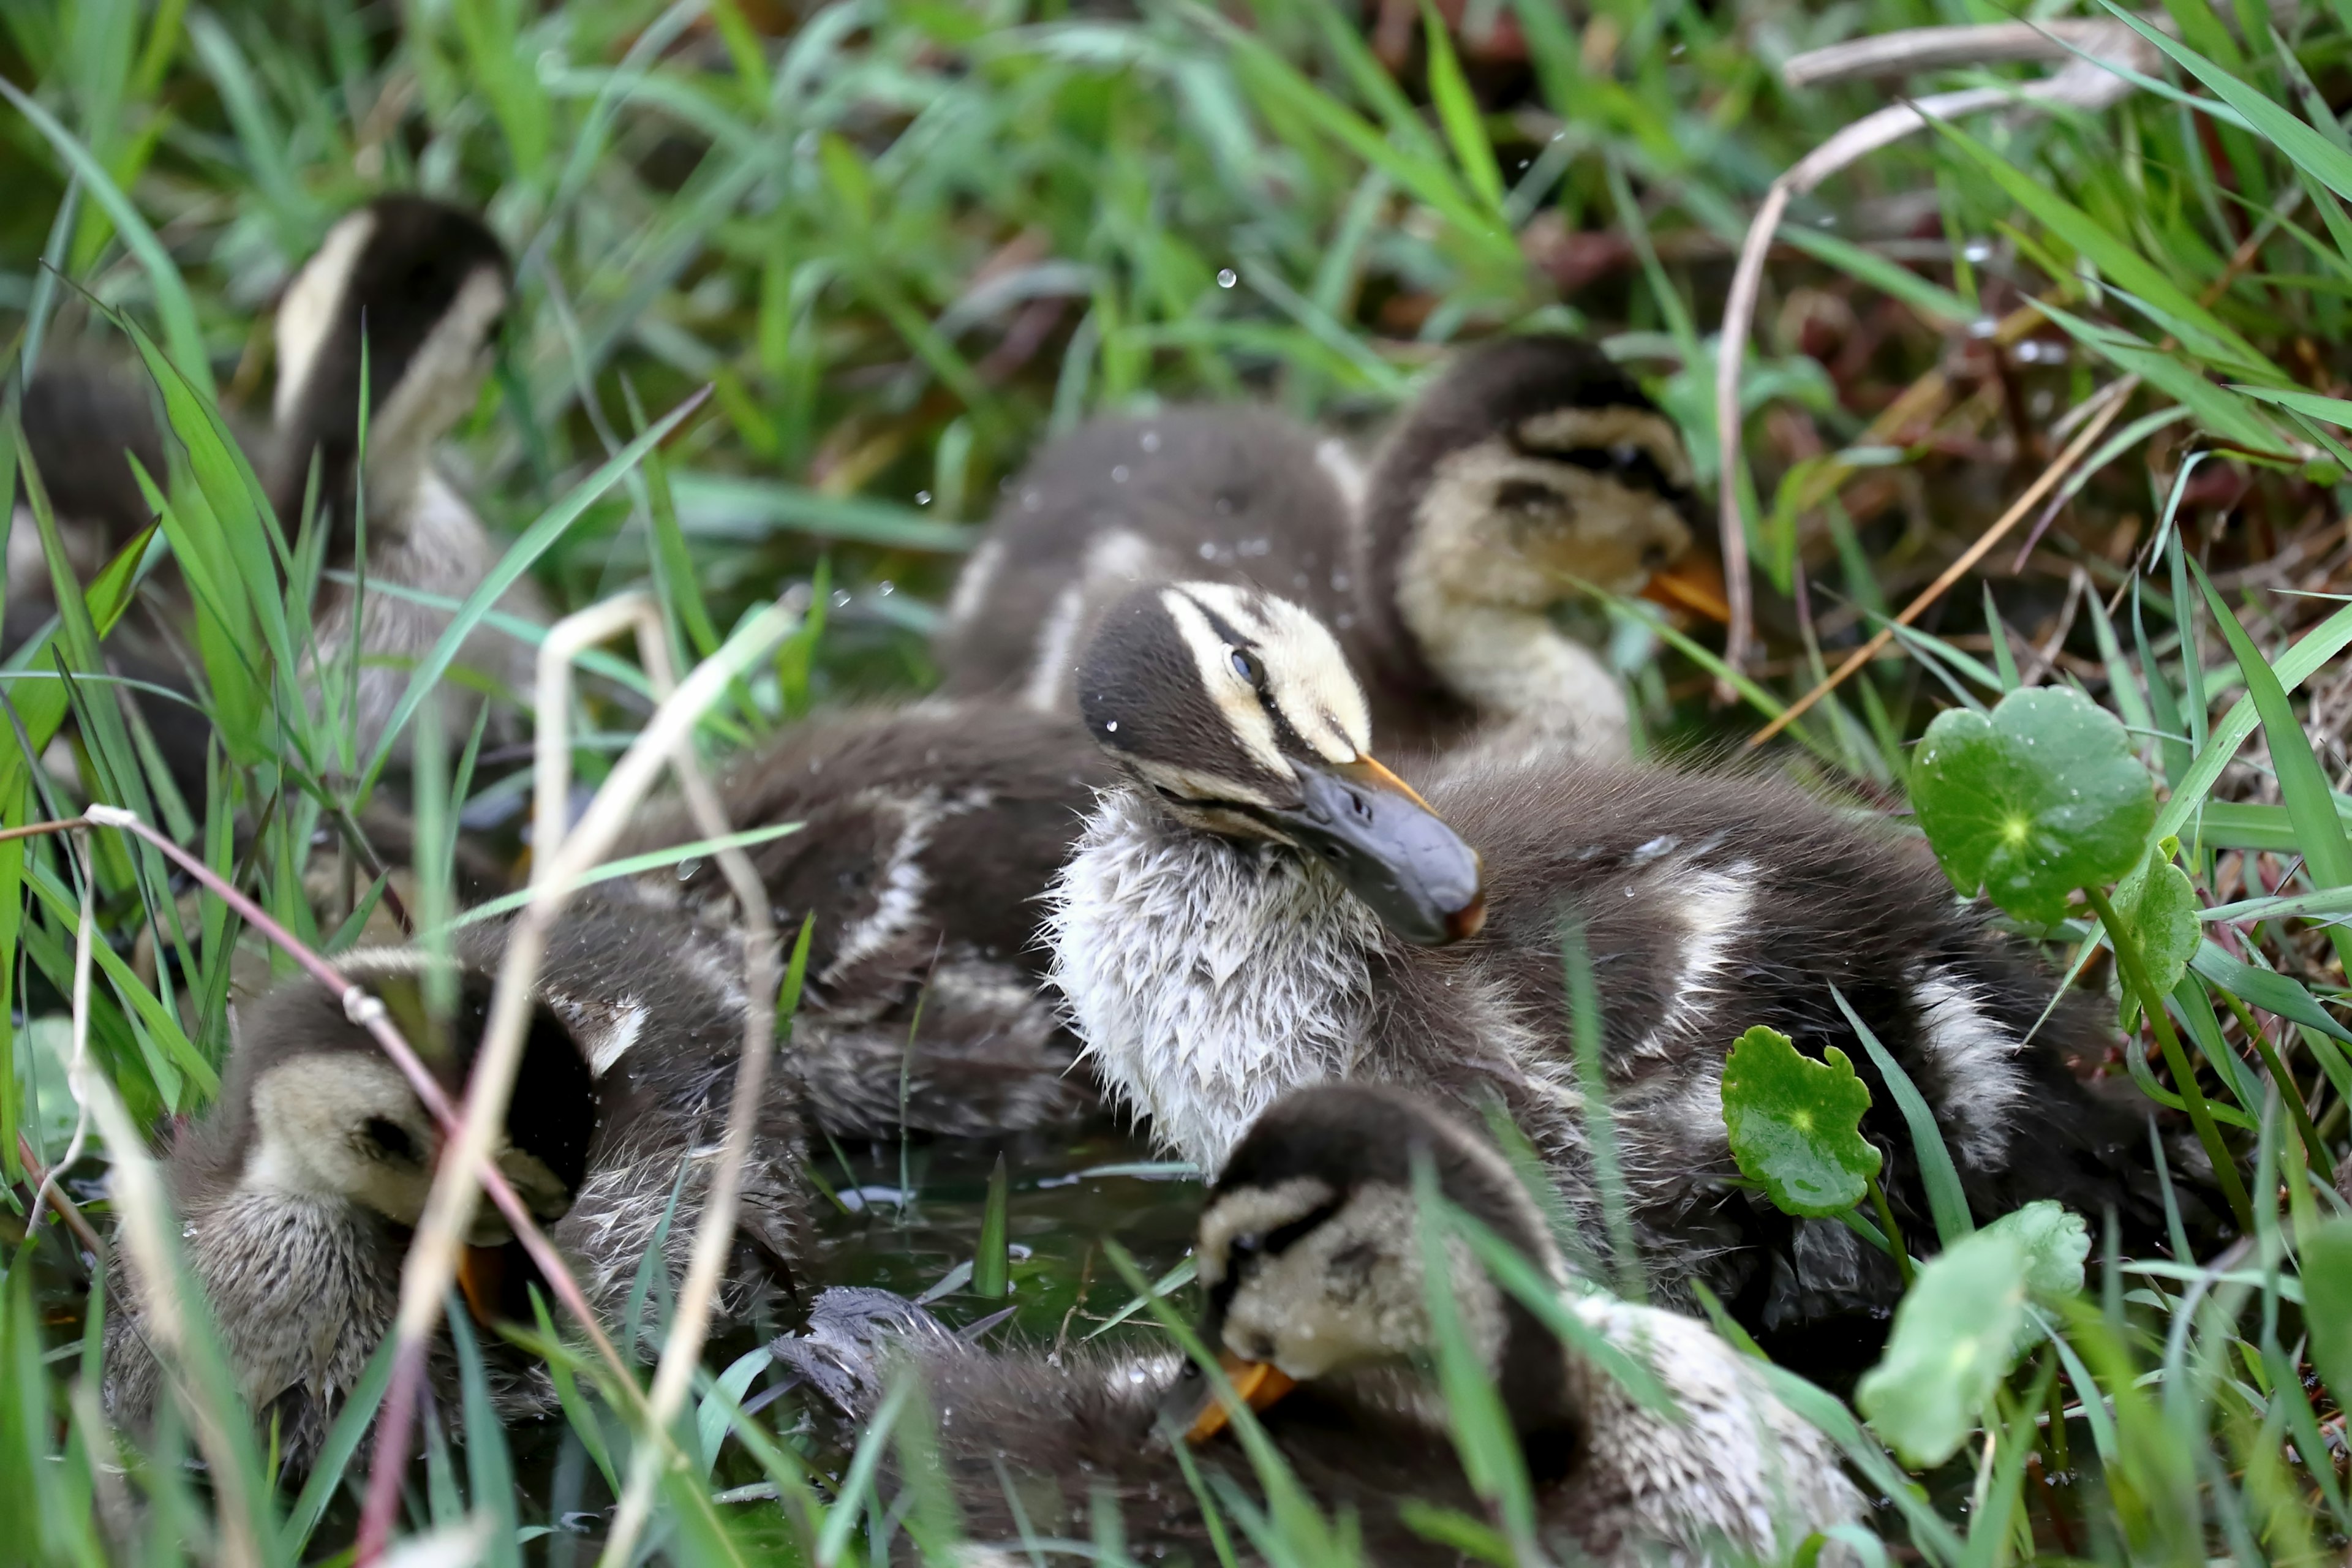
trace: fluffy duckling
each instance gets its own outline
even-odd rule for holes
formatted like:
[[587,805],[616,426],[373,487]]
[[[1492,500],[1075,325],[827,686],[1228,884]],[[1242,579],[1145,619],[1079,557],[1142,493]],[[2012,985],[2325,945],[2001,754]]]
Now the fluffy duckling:
[[[341,220],[286,290],[277,319],[278,373],[270,432],[246,443],[257,477],[289,538],[299,519],[315,461],[329,571],[352,570],[362,533],[356,518],[363,497],[367,582],[463,600],[495,565],[503,550],[432,463],[433,448],[477,399],[510,288],[504,249],[477,216],[444,203],[406,195],[380,197]],[[160,484],[165,479],[163,439],[143,385],[84,363],[44,369],[26,394],[26,446],[52,494],[68,558],[84,580],[152,521],[125,453]],[[377,742],[411,672],[447,624],[448,613],[373,590],[363,599],[356,733],[362,754]],[[194,605],[175,571],[150,584],[151,616],[132,619],[108,644],[122,673],[191,692]],[[47,566],[30,512],[18,506],[10,532],[7,637],[21,642],[55,611]],[[201,799],[208,721],[182,704],[156,700],[142,705],[178,780]],[[330,582],[313,607],[314,670],[339,669],[352,635],[353,590]],[[484,630],[468,641],[461,661],[510,690],[530,690],[531,650],[502,634]],[[499,607],[523,619],[545,619],[534,590],[519,583]],[[362,344],[369,412],[364,477],[358,463]]]
[[[1691,542],[1692,472],[1675,429],[1625,373],[1583,339],[1535,334],[1501,340],[1465,353],[1414,403],[1361,476],[1337,441],[1318,438],[1265,409],[1186,408],[1090,424],[1041,452],[1012,483],[989,535],[961,577],[937,649],[950,691],[1016,691],[1034,706],[1066,710],[1075,700],[1077,657],[1107,608],[1135,585],[1196,578],[1247,585],[1297,601],[1335,628],[1390,742],[1407,753],[1476,743],[1507,752],[1559,745],[1594,755],[1623,755],[1629,725],[1622,690],[1600,658],[1553,624],[1550,610],[1580,597],[1577,581],[1634,593],[1684,555]],[[1686,572],[1656,578],[1695,604],[1712,593]]]
[[1738,1188],[1718,1101],[1723,1060],[1744,1029],[1769,1024],[1810,1051],[1843,1047],[1874,1089],[1865,1131],[1887,1152],[1889,1193],[1907,1216],[1926,1215],[1906,1129],[1832,994],[1840,989],[1927,1098],[1980,1213],[2050,1196],[2093,1215],[2107,1204],[2143,1212],[2124,1188],[2144,1141],[2136,1118],[2086,1091],[2067,1064],[2100,1052],[2108,1037],[2089,1002],[2063,1001],[2036,1032],[2053,981],[1954,894],[1925,847],[1772,781],[1615,767],[1559,755],[1432,770],[1423,797],[1370,756],[1366,706],[1332,637],[1298,606],[1226,584],[1140,589],[1110,612],[1083,661],[1080,693],[1087,727],[1129,777],[1103,797],[1051,896],[1052,973],[1091,1068],[1164,1145],[1215,1172],[1251,1122],[1286,1089],[1339,1078],[1418,1085],[1473,1104],[1496,1095],[1543,1154],[1586,1235],[1602,1234],[1563,986],[1563,928],[1580,927],[1606,1014],[1602,1053],[1643,1264],[1672,1300],[1702,1279],[1757,1329],[1804,1326],[1848,1310],[1880,1316],[1900,1292],[1893,1265],[1832,1221],[1793,1222]]
[[[1433,1348],[1412,1173],[1425,1160],[1442,1194],[1540,1268],[1591,1336],[1650,1372],[1672,1405],[1659,1410],[1549,1331],[1524,1303],[1495,1284],[1461,1241],[1449,1243],[1456,1311],[1504,1401],[1536,1491],[1540,1533],[1558,1560],[1614,1564],[1781,1562],[1811,1533],[1856,1521],[1862,1507],[1829,1442],[1774,1397],[1759,1369],[1696,1321],[1595,1294],[1568,1294],[1571,1279],[1534,1205],[1496,1152],[1422,1100],[1393,1090],[1332,1084],[1289,1094],[1251,1129],[1207,1197],[1195,1255],[1209,1304],[1202,1332],[1303,1489],[1327,1512],[1353,1514],[1368,1562],[1454,1564],[1459,1550],[1415,1533],[1398,1507],[1406,1499],[1486,1517],[1464,1473],[1429,1363]],[[939,1453],[973,1542],[1014,1547],[1024,1534],[1082,1537],[1099,1497],[1116,1503],[1130,1551],[1209,1552],[1209,1537],[1177,1446],[1208,1485],[1220,1478],[1258,1501],[1264,1489],[1202,1376],[1179,1357],[976,1350],[902,1307],[874,1312],[866,1291],[837,1306],[828,1291],[816,1318],[865,1317],[866,1332],[782,1342],[783,1357],[863,1415],[879,1394],[894,1357],[919,1373],[939,1417]]]
[[[1042,899],[1100,790],[1118,773],[1072,719],[985,699],[831,713],[804,721],[731,765],[717,783],[730,820],[741,828],[798,821],[801,830],[748,849],[786,935],[813,918],[810,961],[793,1037],[815,1122],[838,1137],[894,1137],[901,1129],[968,1137],[1076,1121],[1097,1103],[1084,1079],[1067,1077],[1076,1050],[1043,985]],[[728,918],[731,895],[712,863],[694,861],[645,878],[647,894]],[[675,804],[650,812],[616,855],[699,839],[690,815]]]
[[[474,405],[489,368],[510,289],[509,264],[500,242],[473,213],[415,195],[383,195],[340,220],[288,289],[278,314],[278,376],[273,405],[273,444],[263,479],[280,520],[298,519],[314,461],[320,476],[320,507],[331,514],[330,569],[352,567],[360,537],[358,509],[363,499],[367,581],[461,600],[473,592],[505,553],[471,508],[434,468],[434,447]],[[360,607],[359,742],[362,752],[376,743],[411,676],[410,666],[427,653],[448,623],[449,612],[371,591]],[[460,659],[488,679],[527,698],[532,680],[532,649],[501,632],[477,631]],[[324,591],[313,615],[319,668],[336,669],[353,634],[352,590]],[[498,607],[522,619],[544,621],[544,607],[526,579],[509,590]],[[364,474],[358,460],[363,347],[368,407]]]
[[[219,1103],[169,1152],[166,1166],[194,1277],[205,1286],[244,1395],[264,1424],[275,1416],[288,1464],[306,1469],[359,1373],[395,1316],[403,1257],[428,1192],[442,1135],[412,1089],[337,999],[305,980],[283,986],[245,1010]],[[566,912],[551,942],[499,1163],[574,1269],[590,1300],[609,1322],[622,1316],[642,1260],[656,1251],[674,1288],[683,1277],[708,1179],[704,1165],[722,1141],[746,1005],[740,946],[693,921],[631,899],[583,897]],[[777,1073],[745,1173],[737,1259],[718,1306],[720,1321],[741,1321],[799,1255],[806,1194],[795,1084]],[[456,1097],[478,1046],[507,934],[503,922],[464,927],[455,941],[458,1004],[445,1032],[428,1023],[421,952],[366,948],[346,957],[345,973],[377,994]],[[143,1429],[161,1398],[161,1369],[142,1340],[137,1299],[118,1280],[108,1327],[106,1397],[117,1421]],[[530,1262],[485,1204],[459,1278],[478,1318],[529,1317]],[[489,1341],[495,1401],[509,1419],[544,1413],[555,1400],[546,1373]],[[434,1361],[438,1392],[455,1394],[455,1366],[445,1349]]]

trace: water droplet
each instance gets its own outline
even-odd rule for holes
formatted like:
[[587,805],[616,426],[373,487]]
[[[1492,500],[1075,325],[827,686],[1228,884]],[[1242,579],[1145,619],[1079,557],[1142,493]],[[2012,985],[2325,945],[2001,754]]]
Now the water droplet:
[[701,862],[700,858],[690,858],[678,863],[677,869],[677,879],[681,881],[688,880],[700,869]]
[[1220,288],[1229,289],[1234,288],[1238,280],[1237,273],[1231,268],[1220,268],[1217,277],[1217,283]]
[[1110,476],[1114,483],[1123,484],[1129,479],[1130,471],[1126,465],[1117,465],[1111,470]]
[[877,585],[877,594],[881,596],[887,596],[895,593],[895,584],[889,580],[883,580]]
[[1160,449],[1161,438],[1156,429],[1147,429],[1140,434],[1139,444],[1144,452],[1155,452]]
[[1980,265],[1991,258],[1993,252],[1991,245],[1984,240],[1979,239],[1968,242],[1962,248],[1963,258],[1972,265]]
[[1022,495],[1022,504],[1024,510],[1033,511],[1039,510],[1041,503],[1039,493],[1034,488],[1024,489]]
[[1330,578],[1330,584],[1333,591],[1342,593],[1349,591],[1351,580],[1348,573],[1342,572],[1334,572]]
[[831,602],[834,608],[845,608],[851,603],[852,595],[847,590],[836,590],[833,593]]
[[1201,559],[1207,561],[1213,561],[1216,556],[1216,547],[1213,542],[1202,542],[1198,549],[1198,553]]
[[932,498],[930,493],[927,490],[919,490],[916,494],[915,499],[918,505],[926,506],[929,504]]
[[1105,725],[1106,732],[1116,732],[1118,728],[1118,721],[1108,721]]

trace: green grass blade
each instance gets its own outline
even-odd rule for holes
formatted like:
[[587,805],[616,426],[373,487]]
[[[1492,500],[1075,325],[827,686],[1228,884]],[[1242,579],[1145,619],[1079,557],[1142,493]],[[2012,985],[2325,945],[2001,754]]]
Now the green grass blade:
[[363,775],[370,784],[380,774],[414,711],[438,681],[480,620],[533,563],[601,497],[636,466],[640,459],[697,410],[708,395],[707,389],[695,394],[589,476],[530,525],[472,593],[415,669],[394,709]]
[[[2297,845],[2316,883],[2338,886],[2352,884],[2352,839],[2337,813],[2328,781],[2288,700],[2285,688],[2200,567],[2191,563],[2191,570],[2246,681],[2249,698],[2259,713],[2285,807],[2294,826]],[[2328,929],[2339,957],[2352,968],[2352,931],[2338,924]]]
[[1929,1107],[1914,1084],[1837,987],[1831,986],[1832,997],[1879,1071],[1909,1131],[1929,1205],[1942,1244],[1948,1248],[1974,1232],[1975,1227],[1956,1168]]

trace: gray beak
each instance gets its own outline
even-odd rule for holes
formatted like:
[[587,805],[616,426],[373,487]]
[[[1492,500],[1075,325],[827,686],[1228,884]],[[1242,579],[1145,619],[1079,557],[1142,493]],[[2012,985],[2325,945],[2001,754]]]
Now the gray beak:
[[1267,811],[1264,815],[1327,863],[1392,931],[1419,946],[1443,946],[1475,934],[1485,923],[1485,905],[1479,857],[1410,786],[1376,761],[1367,755],[1347,763],[1299,763],[1304,800],[1298,807]]

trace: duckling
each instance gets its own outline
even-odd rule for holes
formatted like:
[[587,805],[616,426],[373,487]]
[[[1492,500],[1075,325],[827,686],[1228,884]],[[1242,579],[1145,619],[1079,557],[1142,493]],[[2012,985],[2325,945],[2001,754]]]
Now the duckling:
[[[1086,1079],[1068,1076],[1076,1049],[1043,988],[1042,899],[1099,790],[1116,782],[1116,770],[1072,719],[1002,700],[981,699],[832,712],[805,721],[734,763],[717,782],[730,821],[745,827],[799,822],[799,831],[748,849],[785,933],[813,917],[810,960],[793,1036],[816,1125],[841,1137],[895,1137],[903,1130],[967,1137],[1072,1122],[1097,1107]],[[692,861],[646,876],[646,894],[726,918],[732,896],[711,863]],[[616,856],[693,841],[702,833],[675,802],[647,813]]]
[[1472,1104],[1496,1096],[1540,1152],[1586,1235],[1601,1235],[1601,1193],[1588,1146],[1563,981],[1563,931],[1580,928],[1606,1015],[1601,1050],[1643,1264],[1671,1302],[1704,1281],[1758,1330],[1799,1329],[1848,1312],[1880,1318],[1900,1292],[1893,1264],[1832,1221],[1793,1222],[1739,1188],[1718,1103],[1724,1058],[1744,1029],[1769,1024],[1811,1051],[1844,1048],[1874,1090],[1865,1132],[1886,1152],[1890,1195],[1906,1217],[1927,1213],[1906,1128],[1832,993],[1840,991],[1927,1099],[1975,1206],[1990,1215],[2038,1196],[2153,1220],[2138,1167],[2137,1116],[2088,1091],[2068,1064],[2101,1055],[2109,1037],[2088,998],[2063,998],[2044,1021],[2053,980],[1954,894],[1925,847],[1767,779],[1628,768],[1564,756],[1439,764],[1423,773],[1425,797],[1370,755],[1368,710],[1336,641],[1300,607],[1234,584],[1193,583],[1139,590],[1110,611],[1083,660],[1079,694],[1087,727],[1129,777],[1103,797],[1050,896],[1051,972],[1090,1067],[1165,1146],[1214,1172],[1253,1120],[1288,1088],[1339,1078],[1417,1085]]
[[[401,1262],[425,1199],[443,1138],[415,1094],[336,997],[304,981],[278,988],[244,1011],[219,1102],[168,1152],[166,1165],[192,1274],[205,1288],[242,1393],[261,1421],[278,1420],[281,1450],[297,1472],[310,1466],[341,1402],[396,1315]],[[673,1287],[683,1278],[706,1183],[698,1169],[722,1140],[747,1004],[740,945],[687,919],[625,896],[580,896],[551,938],[498,1165],[543,1222],[602,1318],[623,1317],[642,1259],[656,1252]],[[781,1073],[761,1113],[745,1173],[738,1251],[718,1307],[719,1322],[743,1321],[801,1255],[806,1199],[795,1086]],[[508,928],[490,921],[462,928],[454,941],[457,1004],[445,1031],[431,1027],[424,996],[425,956],[410,949],[360,949],[344,959],[346,973],[382,999],[454,1096],[463,1086],[483,1032]],[[160,1400],[162,1371],[142,1339],[137,1299],[119,1280],[108,1325],[106,1397],[117,1421],[143,1429]],[[528,1317],[529,1261],[485,1205],[459,1277],[478,1318]],[[490,1342],[494,1400],[509,1420],[553,1408],[551,1381]],[[456,1370],[445,1345],[436,1352],[436,1390],[454,1394]]]
[[1666,572],[1690,547],[1695,502],[1690,465],[1675,428],[1629,376],[1586,340],[1549,334],[1502,339],[1461,354],[1409,410],[1362,475],[1337,440],[1321,440],[1266,409],[1185,408],[1089,424],[1037,455],[1017,479],[958,584],[936,648],[950,692],[1015,691],[1036,707],[1066,710],[1075,701],[1076,658],[1105,609],[1133,586],[1192,578],[1247,585],[1298,602],[1336,631],[1385,734],[1405,753],[1476,743],[1509,752],[1554,745],[1611,757],[1626,752],[1629,721],[1622,689],[1599,657],[1554,626],[1549,611],[1579,597],[1578,580],[1630,594],[1654,582],[1696,604],[1708,601],[1695,574]]
[[[432,448],[476,401],[510,286],[503,247],[477,216],[438,201],[405,195],[380,197],[341,220],[286,290],[278,313],[278,372],[270,432],[244,442],[275,513],[290,537],[300,517],[314,458],[320,473],[320,523],[329,529],[328,569],[351,570],[362,538],[355,508],[365,499],[366,580],[355,734],[362,755],[376,744],[411,672],[447,624],[448,613],[373,589],[387,584],[463,600],[494,567],[502,552],[476,514],[432,467]],[[125,452],[160,485],[165,477],[163,441],[144,388],[101,367],[70,363],[44,370],[26,391],[26,447],[51,491],[68,557],[85,580],[152,521]],[[108,644],[121,672],[190,693],[194,605],[176,571],[150,583],[151,619],[129,623]],[[38,535],[27,510],[18,507],[10,531],[7,635],[13,646],[37,629],[55,607]],[[209,722],[182,704],[158,700],[142,706],[184,791],[201,798]],[[353,590],[330,582],[315,604],[306,677],[340,668],[352,634]],[[483,630],[468,640],[460,661],[512,691],[530,689],[530,649],[501,633]],[[534,589],[518,583],[498,607],[527,621],[547,618]],[[367,460],[362,489],[358,459],[362,345],[368,368]]]
[[[350,569],[360,540],[357,509],[363,499],[367,581],[462,601],[489,574],[504,552],[469,506],[433,467],[434,447],[477,402],[512,287],[503,246],[478,217],[457,206],[410,194],[381,196],[337,223],[280,302],[272,450],[262,472],[279,519],[298,519],[314,459],[320,474],[320,507],[332,519],[329,568]],[[362,662],[355,723],[362,755],[377,742],[412,673],[448,624],[449,612],[371,591],[360,608]],[[533,649],[506,634],[483,629],[467,641],[460,661],[512,693],[531,690]],[[314,609],[317,669],[336,669],[352,636],[353,592],[332,587]],[[526,578],[507,592],[497,607],[516,617],[543,623],[546,609]],[[364,475],[358,464],[362,357],[368,384]]]
[[[1461,1468],[1442,1395],[1426,1370],[1434,1351],[1412,1175],[1425,1161],[1440,1192],[1538,1268],[1591,1335],[1652,1374],[1669,1405],[1647,1405],[1493,1281],[1461,1241],[1449,1242],[1456,1311],[1503,1400],[1535,1489],[1540,1535],[1557,1559],[1613,1564],[1781,1562],[1811,1533],[1857,1521],[1863,1508],[1831,1445],[1771,1394],[1759,1367],[1695,1320],[1575,1289],[1535,1205],[1496,1151],[1416,1096],[1370,1086],[1328,1085],[1292,1091],[1256,1121],[1206,1197],[1195,1256],[1209,1303],[1202,1331],[1303,1489],[1326,1512],[1353,1514],[1368,1562],[1456,1563],[1459,1550],[1414,1532],[1399,1505],[1408,1500],[1487,1517]],[[1187,1459],[1204,1486],[1231,1485],[1262,1506],[1263,1486],[1198,1369],[1175,1355],[978,1350],[902,1305],[828,1290],[813,1314],[830,1332],[779,1343],[781,1358],[863,1415],[878,1398],[891,1362],[912,1366],[939,1414],[939,1455],[974,1544],[1014,1543],[1024,1536],[1083,1536],[1099,1498],[1117,1504],[1127,1545],[1139,1556],[1211,1550]]]

